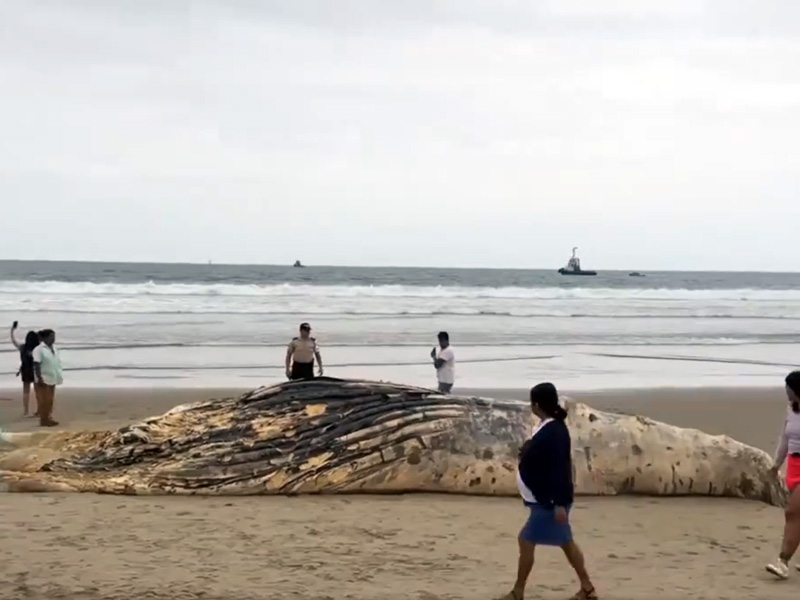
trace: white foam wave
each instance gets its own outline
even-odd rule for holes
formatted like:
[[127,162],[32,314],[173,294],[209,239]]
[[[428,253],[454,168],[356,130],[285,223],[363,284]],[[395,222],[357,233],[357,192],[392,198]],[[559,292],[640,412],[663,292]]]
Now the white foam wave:
[[732,289],[612,288],[586,287],[484,287],[384,285],[374,286],[348,286],[293,284],[193,284],[148,282],[135,284],[49,281],[38,282],[22,281],[0,281],[0,293],[26,297],[55,296],[141,297],[148,296],[254,297],[291,299],[295,298],[324,297],[328,298],[447,299],[571,300],[722,301],[800,301],[800,290],[771,290],[746,288]]

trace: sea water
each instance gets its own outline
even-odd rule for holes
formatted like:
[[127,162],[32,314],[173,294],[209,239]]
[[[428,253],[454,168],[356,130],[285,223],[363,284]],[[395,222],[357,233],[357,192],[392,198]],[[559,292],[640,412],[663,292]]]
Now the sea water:
[[[595,277],[563,277],[554,271],[382,268],[20,262],[0,262],[0,322],[20,321],[19,340],[28,329],[56,329],[68,386],[232,386],[249,388],[283,380],[285,349],[301,321],[309,321],[320,344],[327,375],[379,379],[435,386],[435,375],[429,356],[439,330],[448,330],[457,356],[456,388],[523,388],[546,379],[568,389],[713,385],[781,385],[782,377],[800,361],[800,274],[656,272],[633,278],[626,272],[601,272]],[[0,387],[17,386],[18,355],[9,342],[0,352]]]

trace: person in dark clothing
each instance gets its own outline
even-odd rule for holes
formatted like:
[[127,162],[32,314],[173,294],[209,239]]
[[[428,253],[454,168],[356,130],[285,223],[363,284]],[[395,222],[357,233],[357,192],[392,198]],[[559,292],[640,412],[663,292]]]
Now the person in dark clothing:
[[[23,394],[22,398],[23,406],[23,416],[29,417],[30,391],[35,379],[34,373],[33,354],[33,350],[38,346],[40,342],[38,334],[34,331],[29,331],[26,335],[24,343],[20,344],[15,337],[15,333],[19,323],[15,321],[12,326],[11,331],[11,341],[20,354],[20,367],[17,375],[21,377],[23,388]],[[31,416],[38,416],[38,410]]]
[[518,536],[519,554],[517,580],[511,592],[505,595],[502,600],[523,600],[526,583],[534,564],[534,553],[537,545],[554,546],[560,547],[580,580],[581,588],[570,600],[596,600],[598,597],[585,567],[583,554],[573,539],[569,518],[574,496],[574,486],[572,477],[571,438],[566,422],[567,412],[560,404],[556,388],[550,383],[541,383],[530,390],[531,411],[541,420],[520,450],[517,477],[518,487],[524,503],[531,513]]

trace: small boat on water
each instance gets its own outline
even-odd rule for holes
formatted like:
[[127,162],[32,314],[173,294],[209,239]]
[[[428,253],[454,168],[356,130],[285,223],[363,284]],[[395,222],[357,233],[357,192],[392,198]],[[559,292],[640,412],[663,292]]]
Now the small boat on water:
[[645,277],[645,274],[638,272],[632,272],[628,274],[631,277]]
[[562,267],[557,272],[562,275],[577,276],[593,276],[598,275],[596,271],[581,269],[580,260],[576,255],[577,247],[573,248],[572,256],[569,260],[566,267]]
[[298,268],[304,268],[305,266],[298,260],[294,263],[293,267]]

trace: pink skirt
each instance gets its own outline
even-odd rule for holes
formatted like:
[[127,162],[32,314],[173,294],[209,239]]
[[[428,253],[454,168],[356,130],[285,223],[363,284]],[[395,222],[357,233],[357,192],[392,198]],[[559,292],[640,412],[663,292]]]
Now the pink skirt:
[[789,491],[792,491],[800,482],[800,456],[794,456],[790,455],[787,460],[786,477],[786,484]]

